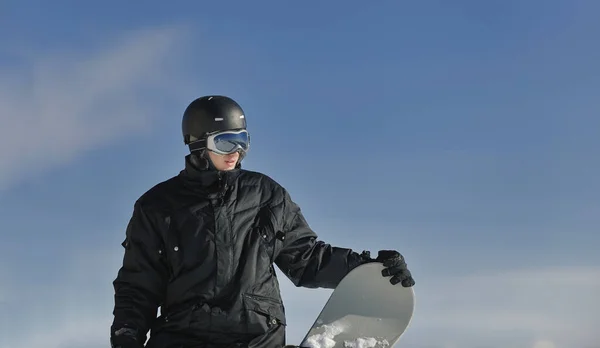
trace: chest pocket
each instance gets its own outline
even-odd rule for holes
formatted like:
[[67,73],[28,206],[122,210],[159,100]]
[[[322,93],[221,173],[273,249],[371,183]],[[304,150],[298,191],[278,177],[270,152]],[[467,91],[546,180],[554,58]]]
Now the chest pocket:
[[198,207],[188,207],[171,213],[169,226],[165,240],[166,257],[171,273],[172,278],[178,277],[183,271],[196,269],[203,266],[209,267],[216,263],[214,241],[214,219],[209,212],[209,206],[202,206]]
[[283,242],[285,239],[285,234],[280,231],[279,224],[270,207],[266,206],[260,209],[256,217],[254,224],[253,233],[255,233],[259,236],[261,248],[269,259],[272,264],[283,247]]

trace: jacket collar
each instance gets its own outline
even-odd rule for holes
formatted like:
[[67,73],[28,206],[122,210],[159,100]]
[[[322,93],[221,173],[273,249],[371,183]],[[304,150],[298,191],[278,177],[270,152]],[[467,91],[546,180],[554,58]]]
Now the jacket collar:
[[179,176],[185,185],[192,190],[207,193],[215,193],[227,190],[227,186],[231,186],[240,173],[241,167],[238,165],[235,169],[227,171],[217,171],[212,165],[208,165],[207,161],[192,155],[187,155],[185,158],[185,168],[180,172]]

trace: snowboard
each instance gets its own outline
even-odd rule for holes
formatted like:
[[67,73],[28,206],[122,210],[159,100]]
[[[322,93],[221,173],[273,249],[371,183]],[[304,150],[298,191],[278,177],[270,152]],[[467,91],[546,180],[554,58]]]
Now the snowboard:
[[415,305],[414,288],[404,288],[400,284],[392,285],[389,281],[390,277],[383,277],[381,272],[385,267],[380,263],[374,262],[361,265],[347,274],[334,290],[317,318],[299,346],[303,348],[369,348],[392,347],[396,344],[411,322]]

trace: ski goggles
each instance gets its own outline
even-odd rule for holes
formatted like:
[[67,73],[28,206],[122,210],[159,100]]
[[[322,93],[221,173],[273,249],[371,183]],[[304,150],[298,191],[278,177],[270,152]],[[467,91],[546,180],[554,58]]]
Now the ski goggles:
[[209,134],[206,139],[199,140],[190,144],[190,148],[192,151],[204,148],[221,155],[230,154],[241,150],[247,153],[250,143],[250,138],[249,133],[245,130],[240,130],[238,131],[225,131]]

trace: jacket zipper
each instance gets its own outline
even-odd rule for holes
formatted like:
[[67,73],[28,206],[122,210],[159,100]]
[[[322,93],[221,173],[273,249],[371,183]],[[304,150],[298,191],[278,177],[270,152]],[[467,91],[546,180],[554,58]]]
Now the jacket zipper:
[[[233,272],[233,266],[234,258],[233,254],[234,250],[234,243],[231,228],[231,224],[227,223],[228,230],[225,234],[226,238],[225,245],[231,250],[228,250],[229,262],[227,273],[228,277],[231,277]],[[219,209],[224,209],[225,201],[225,196],[228,189],[227,179],[223,177],[227,175],[226,173],[218,172],[219,188]]]

